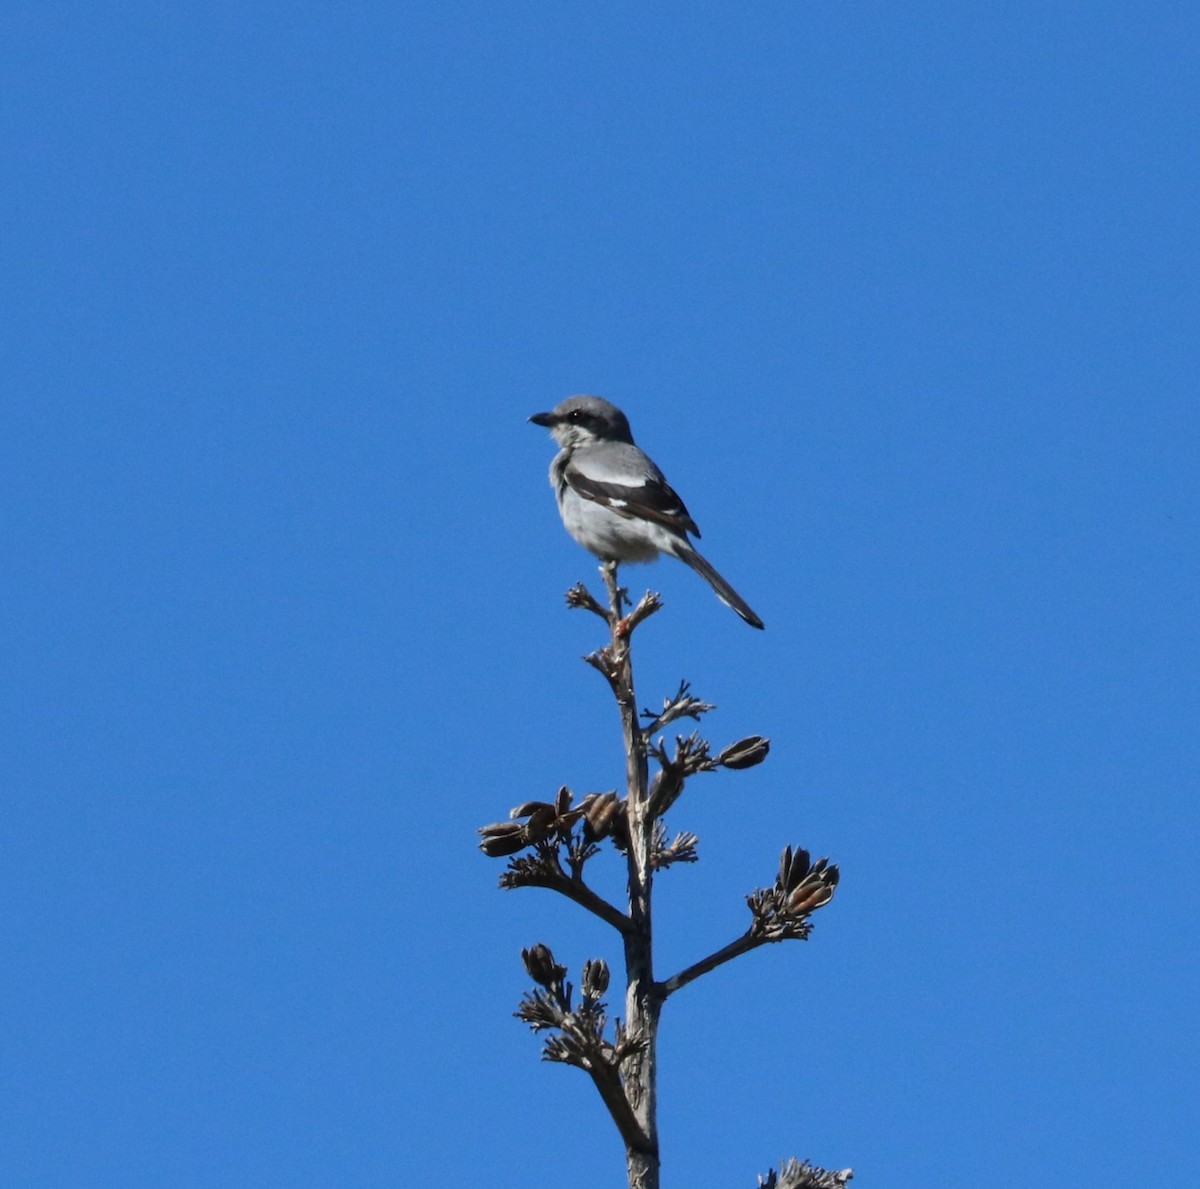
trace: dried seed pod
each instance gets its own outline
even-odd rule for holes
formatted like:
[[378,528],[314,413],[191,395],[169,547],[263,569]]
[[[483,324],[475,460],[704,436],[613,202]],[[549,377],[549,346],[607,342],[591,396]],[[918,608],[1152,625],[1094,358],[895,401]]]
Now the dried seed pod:
[[477,832],[483,837],[478,847],[489,857],[504,857],[517,853],[528,845],[525,835],[525,827],[515,823],[496,823],[482,828]]
[[776,887],[782,892],[789,893],[796,888],[809,873],[811,866],[811,857],[809,852],[803,848],[797,848],[793,851],[792,846],[787,846],[783,853]]
[[582,805],[584,817],[592,835],[597,840],[605,837],[613,831],[614,824],[623,812],[624,806],[620,799],[614,792],[590,795]]
[[584,994],[592,999],[597,999],[604,995],[608,988],[610,980],[610,973],[608,965],[603,959],[593,959],[585,962],[582,974],[582,986]]
[[723,749],[716,759],[716,763],[729,769],[745,769],[761,763],[767,756],[770,745],[769,740],[759,735],[754,735],[739,740]]
[[822,858],[812,865],[811,869],[790,893],[786,902],[786,909],[789,914],[799,916],[812,912],[830,902],[833,897],[840,875],[837,865],[830,866],[827,858]]
[[523,828],[527,841],[531,844],[543,841],[553,832],[557,824],[557,816],[552,805],[544,805],[533,812]]
[[521,955],[526,971],[534,981],[549,990],[566,975],[566,968],[555,963],[551,950],[543,943],[538,943],[527,949],[522,949]]

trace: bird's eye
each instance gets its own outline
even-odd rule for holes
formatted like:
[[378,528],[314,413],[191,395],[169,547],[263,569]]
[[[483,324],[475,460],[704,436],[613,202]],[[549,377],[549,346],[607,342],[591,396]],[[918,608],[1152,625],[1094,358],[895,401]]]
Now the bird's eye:
[[582,411],[577,409],[572,411],[567,415],[571,421],[579,421],[582,415]]

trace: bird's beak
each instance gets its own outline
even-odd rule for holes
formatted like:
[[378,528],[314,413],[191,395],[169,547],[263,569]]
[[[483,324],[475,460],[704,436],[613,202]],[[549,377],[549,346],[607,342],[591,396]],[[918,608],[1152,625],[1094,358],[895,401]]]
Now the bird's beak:
[[542,413],[536,413],[528,418],[528,422],[547,428],[552,427],[555,423],[555,418],[552,413],[544,412]]

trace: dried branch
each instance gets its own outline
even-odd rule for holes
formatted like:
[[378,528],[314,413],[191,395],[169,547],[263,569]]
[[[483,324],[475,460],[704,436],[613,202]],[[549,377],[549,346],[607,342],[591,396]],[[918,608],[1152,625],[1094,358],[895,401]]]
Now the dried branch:
[[662,739],[649,746],[649,752],[661,767],[651,785],[648,811],[651,819],[660,817],[668,811],[682,793],[687,777],[698,773],[715,771],[719,767],[740,770],[757,765],[765,759],[770,749],[770,741],[760,735],[749,736],[727,746],[715,758],[711,756],[709,743],[694,732],[688,737],[677,736],[674,757],[668,756]]
[[562,868],[555,848],[544,843],[538,845],[534,855],[518,857],[510,860],[509,868],[500,876],[499,885],[504,891],[524,887],[540,887],[555,891],[578,904],[611,926],[624,936],[633,928],[630,918],[584,883],[581,878],[569,876]]
[[669,978],[657,984],[656,991],[662,1000],[689,983],[725,963],[766,943],[768,939],[755,936],[751,929],[747,932],[725,946]]
[[647,591],[632,611],[617,624],[616,634],[627,639],[638,625],[660,610],[662,606],[660,597],[656,592]]
[[686,779],[696,773],[715,770],[717,763],[709,756],[709,744],[699,736],[697,731],[687,737],[677,736],[674,757],[669,756],[661,739],[650,747],[650,753],[661,766],[652,783],[648,800],[648,816],[652,820],[666,813],[682,793]]
[[614,659],[611,646],[606,645],[583,657],[584,661],[599,671],[606,679],[614,690],[616,690],[619,676],[620,666]]
[[663,1001],[672,993],[721,965],[762,945],[790,939],[807,939],[812,929],[810,914],[831,901],[839,878],[838,868],[823,858],[811,864],[809,853],[801,848],[794,850],[789,846],[784,850],[778,875],[772,888],[757,890],[745,898],[754,918],[749,929],[735,940],[656,986],[657,993]]
[[608,1021],[606,1006],[601,999],[609,984],[609,968],[601,958],[587,961],[583,969],[582,1002],[578,1008],[572,1008],[572,985],[565,982],[566,968],[556,963],[549,948],[541,943],[521,952],[526,970],[540,988],[527,993],[514,1014],[537,1032],[549,1030],[558,1033],[544,1041],[542,1059],[574,1066],[588,1072],[629,1149],[643,1150],[648,1140],[629,1102],[621,1075],[622,1066],[647,1048],[645,1036],[625,1029],[619,1020],[614,1021],[614,1041],[609,1041],[604,1034]]
[[853,1170],[848,1168],[838,1172],[828,1171],[813,1165],[808,1160],[798,1161],[793,1158],[781,1162],[779,1174],[772,1170],[764,1177],[759,1176],[759,1189],[839,1189],[847,1184],[853,1177]]
[[642,717],[653,720],[642,728],[644,736],[648,739],[674,721],[684,717],[689,717],[699,721],[701,715],[716,708],[715,704],[706,703],[688,693],[691,684],[684,679],[673,697],[665,699],[662,711],[657,713],[650,710],[642,710]]
[[651,865],[654,870],[661,870],[677,862],[693,863],[698,861],[697,845],[699,841],[698,836],[690,832],[682,832],[676,835],[675,839],[668,844],[665,824],[660,820],[654,823],[651,847]]
[[[632,1189],[658,1189],[660,1168],[656,1116],[656,1047],[659,1016],[666,997],[718,966],[765,944],[810,935],[812,912],[830,901],[839,871],[824,858],[812,863],[807,850],[786,848],[773,886],[745,897],[753,919],[744,934],[661,983],[653,975],[651,898],[654,874],[675,864],[697,862],[698,836],[685,830],[670,839],[662,816],[676,803],[691,775],[723,768],[738,770],[762,763],[770,750],[769,740],[757,734],[738,740],[714,755],[698,731],[677,738],[671,755],[657,733],[686,717],[698,721],[715,706],[692,695],[687,681],[656,711],[637,711],[631,656],[631,633],[662,606],[658,595],[648,590],[634,606],[618,582],[616,562],[599,566],[608,600],[607,608],[581,582],[566,593],[568,607],[585,609],[606,621],[610,639],[583,659],[605,677],[618,705],[625,753],[626,792],[589,793],[577,803],[564,785],[551,801],[529,801],[513,810],[508,820],[482,827],[480,847],[486,855],[509,859],[500,881],[502,888],[545,887],[564,895],[609,924],[622,935],[625,961],[625,1019],[609,1019],[603,998],[611,982],[608,965],[598,958],[584,963],[578,1005],[565,969],[541,943],[521,953],[535,987],[524,995],[515,1014],[537,1032],[545,1032],[542,1059],[575,1066],[589,1073],[625,1144],[628,1182]],[[595,893],[584,880],[585,869],[607,838],[624,857],[627,871],[627,912]],[[833,1173],[791,1159],[759,1181],[762,1189],[836,1189],[850,1179],[851,1172]],[[648,769],[651,756],[659,767],[651,783]]]
[[583,583],[579,582],[566,593],[566,601],[569,608],[576,609],[584,609],[592,612],[607,621],[608,617],[608,612],[594,597]]
[[628,592],[626,588],[620,587],[617,581],[618,562],[612,561],[604,561],[599,567],[609,601],[610,610],[606,617],[609,621],[610,625],[620,618],[623,606],[628,602]]
[[[624,805],[615,793],[589,794],[573,807],[571,792],[563,785],[553,802],[529,801],[511,810],[511,821],[491,824],[477,831],[483,837],[479,847],[490,857],[511,856],[508,867],[499,880],[501,888],[544,887],[565,895],[625,935],[633,927],[629,917],[590,888],[583,880],[584,865],[599,849],[596,842],[609,835],[617,842],[626,830]],[[570,871],[564,870],[561,857],[565,855]],[[533,855],[517,854],[532,846]]]

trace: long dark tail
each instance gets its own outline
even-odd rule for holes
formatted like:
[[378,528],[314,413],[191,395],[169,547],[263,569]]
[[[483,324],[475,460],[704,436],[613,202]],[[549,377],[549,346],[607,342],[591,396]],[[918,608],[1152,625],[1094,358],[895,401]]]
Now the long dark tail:
[[764,629],[764,624],[759,617],[707,560],[688,541],[681,541],[674,551],[676,556],[692,568],[708,582],[720,600],[735,611],[745,622],[758,629]]

